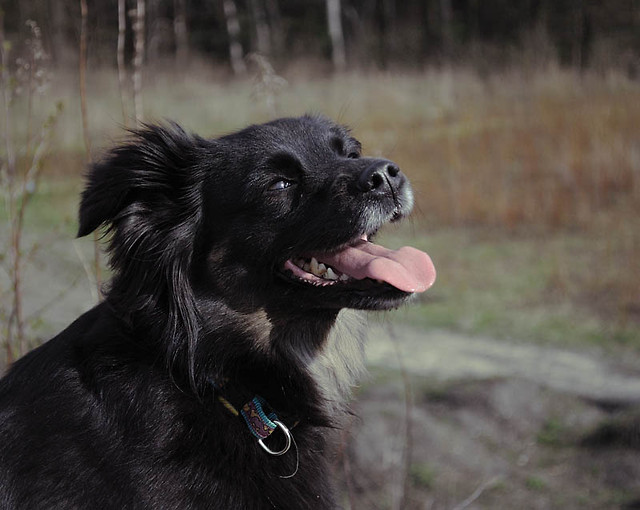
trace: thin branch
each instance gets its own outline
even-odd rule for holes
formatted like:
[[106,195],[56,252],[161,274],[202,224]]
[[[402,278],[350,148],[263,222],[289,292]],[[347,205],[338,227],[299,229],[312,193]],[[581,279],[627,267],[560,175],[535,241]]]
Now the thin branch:
[[[31,30],[31,38],[27,43],[28,48],[26,60],[20,58],[15,61],[19,66],[14,76],[9,69],[9,45],[4,41],[3,20],[0,12],[0,46],[1,84],[5,118],[5,139],[7,158],[2,167],[3,190],[7,198],[7,212],[9,227],[10,249],[9,274],[12,298],[6,326],[6,350],[7,362],[12,362],[15,354],[22,355],[27,352],[26,324],[23,312],[23,269],[27,259],[22,250],[26,209],[35,193],[40,176],[43,161],[49,147],[50,138],[58,117],[62,110],[62,103],[56,104],[56,111],[48,117],[42,126],[37,144],[32,138],[33,97],[39,90],[37,83],[45,74],[41,65],[46,56],[42,49],[41,33],[37,24],[29,19],[27,23]],[[24,155],[25,167],[23,172],[18,174],[12,137],[12,96],[18,89],[20,80],[26,78],[25,88],[27,96],[27,136],[24,147]],[[33,154],[30,152],[35,142]]]
[[6,156],[6,167],[7,177],[10,179],[15,176],[15,156],[12,137],[12,119],[10,106],[12,99],[9,70],[9,45],[5,42],[4,33],[4,13],[0,8],[0,76],[3,94],[4,122],[4,133]]
[[1,68],[0,75],[1,79],[4,115],[4,132],[6,159],[3,178],[6,182],[6,189],[11,245],[11,270],[12,306],[7,320],[6,349],[7,364],[14,360],[13,345],[14,324],[16,320],[16,288],[20,289],[19,276],[16,285],[16,276],[12,268],[20,265],[15,243],[15,221],[16,199],[15,193],[16,169],[14,147],[12,137],[12,112],[11,108],[12,94],[9,71],[9,46],[4,37],[4,15],[0,8],[0,64]]
[[186,0],[174,0],[174,21],[173,25],[176,49],[176,64],[178,68],[183,69],[187,67],[189,59],[189,50],[186,9]]
[[498,475],[481,484],[470,496],[460,503],[451,510],[463,510],[467,508],[482,495],[484,491],[492,488],[502,481],[504,477],[502,475]]
[[119,85],[123,122],[126,129],[128,126],[126,110],[126,83],[127,75],[125,61],[126,26],[126,0],[118,0],[118,29],[117,52],[117,61]]
[[402,453],[402,463],[400,472],[399,493],[394,504],[394,508],[401,510],[405,507],[410,481],[409,475],[412,462],[413,441],[412,428],[412,420],[413,398],[412,389],[407,370],[402,357],[402,354],[398,339],[392,326],[388,323],[387,327],[388,335],[394,349],[403,382],[404,392],[405,415],[404,426],[404,441]]
[[276,100],[278,92],[287,85],[287,81],[277,74],[270,62],[265,56],[256,53],[252,53],[247,56],[247,60],[255,64],[256,72],[253,89],[253,94],[264,98],[267,111],[271,119],[278,117],[278,105]]
[[[91,148],[91,144],[88,121],[88,111],[86,97],[86,79],[87,57],[87,35],[88,9],[86,0],[80,0],[81,8],[81,25],[80,48],[80,58],[79,62],[80,74],[80,90],[82,118],[83,134],[87,161],[92,161]],[[98,295],[101,283],[100,254],[98,236],[94,231],[93,237],[94,253],[94,266],[96,287],[98,290]]]
[[[49,138],[58,115],[61,111],[61,104],[58,104],[56,112],[45,123],[42,128],[40,141],[37,146],[31,162],[31,166],[25,173],[19,195],[20,199],[12,224],[12,241],[13,263],[12,271],[13,279],[13,294],[14,300],[12,316],[16,327],[16,339],[18,343],[20,356],[27,352],[25,329],[25,323],[22,306],[22,271],[23,263],[22,242],[24,227],[24,219],[27,206],[35,192],[42,167],[42,160],[49,146]],[[29,95],[33,94],[30,89]]]
[[85,149],[89,160],[91,159],[91,143],[89,134],[88,117],[88,112],[86,98],[86,78],[87,56],[87,37],[88,9],[86,0],[80,0],[81,12],[80,54],[79,59],[80,96],[81,102],[81,112],[83,131]]
[[[34,59],[33,51],[29,51],[28,60],[29,58],[28,75],[28,80],[27,85],[28,89],[27,100],[27,131],[25,143],[25,149],[24,154],[25,166],[28,166],[32,133],[33,107],[33,96],[32,91],[34,76],[34,70],[36,66],[35,57]],[[27,170],[25,169],[25,174]]]
[[91,267],[86,259],[80,250],[75,240],[73,240],[73,245],[76,253],[82,265],[89,283],[90,291],[94,300],[96,303],[99,299],[100,284],[95,280],[95,272],[92,271]]
[[222,0],[223,8],[229,40],[229,52],[232,69],[235,75],[245,75],[247,70],[244,60],[242,44],[240,43],[241,29],[237,13],[236,5],[234,0]]
[[135,40],[133,86],[134,106],[136,122],[139,127],[144,120],[142,81],[142,69],[144,57],[145,45],[145,0],[137,0],[137,6],[134,12],[135,16],[134,30]]
[[356,510],[356,504],[355,489],[353,485],[353,479],[348,449],[348,440],[354,420],[353,417],[349,420],[349,424],[343,430],[341,436],[341,446],[338,455],[342,457],[342,464],[344,475],[344,479],[346,484],[350,510]]
[[332,49],[332,60],[335,70],[343,72],[346,67],[346,60],[344,38],[341,17],[341,0],[326,0],[327,13],[328,29],[330,37]]

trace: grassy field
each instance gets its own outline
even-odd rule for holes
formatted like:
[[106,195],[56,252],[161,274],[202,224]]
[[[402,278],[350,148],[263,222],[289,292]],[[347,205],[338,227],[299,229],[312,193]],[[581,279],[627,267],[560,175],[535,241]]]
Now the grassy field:
[[[482,79],[464,70],[401,75],[378,74],[312,78],[292,72],[285,87],[272,93],[277,115],[296,115],[308,112],[320,112],[351,126],[369,155],[382,155],[396,160],[413,181],[418,206],[412,222],[385,232],[382,241],[392,245],[412,243],[432,254],[440,274],[435,288],[398,316],[422,327],[440,327],[529,341],[574,344],[588,343],[640,350],[640,86],[620,76],[581,76],[557,70],[535,72],[515,71]],[[273,113],[253,81],[230,82],[205,72],[176,76],[160,72],[146,77],[144,101],[147,121],[173,119],[202,135],[213,136],[269,119]],[[75,74],[58,72],[46,97],[40,99],[33,110],[44,115],[58,98],[65,104],[39,189],[27,213],[27,228],[48,230],[54,227],[73,235],[77,200],[85,160]],[[94,156],[124,133],[116,73],[104,69],[90,74],[88,89],[89,123]],[[26,127],[16,122],[16,140],[25,136]],[[24,105],[15,105],[18,119]]]
[[[382,155],[398,162],[414,184],[418,204],[411,220],[381,231],[379,242],[396,247],[409,243],[430,252],[438,270],[436,286],[405,308],[382,316],[403,325],[444,330],[448,346],[455,330],[474,347],[480,336],[539,345],[523,347],[560,355],[560,371],[566,370],[563,348],[604,360],[623,359],[626,374],[640,355],[640,84],[618,76],[577,75],[555,69],[531,73],[521,70],[482,78],[460,69],[400,75],[380,74],[321,77],[290,71],[287,86],[270,98],[259,94],[253,80],[231,82],[203,71],[176,76],[162,72],[146,76],[145,110],[148,121],[171,119],[204,136],[214,136],[271,118],[274,112],[266,99],[273,99],[277,116],[319,112],[350,125],[369,155]],[[501,376],[446,380],[413,374],[407,383],[392,359],[383,367],[372,367],[372,377],[359,388],[354,406],[357,415],[338,460],[344,508],[395,509],[404,490],[405,509],[465,508],[471,497],[474,508],[635,508],[640,498],[636,408],[582,396],[581,387],[567,393],[524,378]],[[25,282],[24,300],[47,314],[28,314],[29,348],[46,339],[91,305],[91,293],[81,265],[91,259],[90,240],[72,244],[85,161],[76,75],[58,71],[47,95],[33,104],[36,117],[44,118],[58,99],[65,104],[40,181],[25,216],[25,251],[37,277]],[[94,158],[125,133],[114,71],[91,72],[88,87],[89,124]],[[4,206],[0,211],[0,325],[3,331],[9,302],[9,246]],[[15,103],[14,140],[22,150],[27,132],[25,103]],[[405,353],[416,358],[435,348],[421,331],[413,331],[423,349]],[[408,465],[401,458],[404,446],[410,454]],[[513,347],[497,340],[500,351]]]

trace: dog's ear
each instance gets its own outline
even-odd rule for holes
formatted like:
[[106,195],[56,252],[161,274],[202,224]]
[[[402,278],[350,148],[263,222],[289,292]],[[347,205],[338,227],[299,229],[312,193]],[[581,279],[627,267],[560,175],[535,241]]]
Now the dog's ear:
[[149,329],[160,328],[156,335],[164,339],[169,363],[186,356],[190,378],[193,382],[193,358],[199,325],[198,313],[189,279],[189,272],[195,244],[202,217],[202,188],[207,174],[216,164],[216,142],[189,135],[176,125],[160,127],[148,126],[134,133],[129,141],[109,151],[104,159],[91,167],[86,188],[82,195],[79,216],[79,236],[87,235],[104,224],[109,226],[110,234],[108,249],[113,274],[109,294],[125,321],[133,313]]
[[79,213],[79,224],[78,237],[88,235],[103,224],[110,224],[121,218],[136,201],[151,203],[161,198],[165,200],[164,208],[167,206],[166,200],[180,199],[179,192],[191,184],[197,176],[189,173],[195,171],[199,149],[206,142],[200,138],[186,133],[179,125],[173,123],[167,126],[145,126],[142,130],[131,131],[132,136],[127,142],[110,150],[102,160],[91,167],[88,176],[88,183],[82,195]]

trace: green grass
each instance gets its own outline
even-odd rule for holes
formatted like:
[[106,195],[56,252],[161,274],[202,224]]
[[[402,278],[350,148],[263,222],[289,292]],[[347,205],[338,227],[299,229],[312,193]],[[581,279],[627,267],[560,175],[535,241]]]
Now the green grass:
[[528,489],[532,491],[539,492],[545,490],[547,487],[547,483],[542,479],[538,477],[534,476],[530,476],[525,480],[525,484]]
[[82,188],[82,182],[80,178],[64,177],[48,179],[41,181],[38,192],[33,198],[27,209],[25,222],[32,228],[41,229],[58,229],[71,234],[75,233],[77,226],[77,212],[80,192]]
[[537,435],[536,439],[538,444],[557,448],[567,444],[567,437],[570,436],[570,429],[564,425],[564,424],[559,418],[549,418],[544,423]]
[[412,464],[409,471],[409,476],[413,485],[420,488],[427,489],[432,489],[437,478],[438,470],[433,466],[427,463],[419,463],[415,464]]
[[[78,177],[68,176],[70,177],[53,177],[40,180],[37,191],[31,198],[25,212],[25,232],[35,234],[54,231],[74,235],[77,230],[77,211],[79,200],[79,195],[82,188],[82,180]],[[7,222],[7,211],[2,198],[0,198],[0,222]]]
[[419,227],[404,226],[393,230],[379,237],[381,243],[395,247],[410,243],[430,253],[438,271],[438,278],[433,288],[406,307],[393,313],[392,319],[426,328],[434,327],[457,330],[461,332],[564,346],[595,345],[606,348],[640,350],[640,325],[623,317],[616,317],[614,311],[601,309],[588,299],[590,288],[587,284],[598,257],[593,248],[593,240],[587,234],[545,233],[522,233],[516,236],[508,236],[494,229],[478,228],[452,228],[429,231]]

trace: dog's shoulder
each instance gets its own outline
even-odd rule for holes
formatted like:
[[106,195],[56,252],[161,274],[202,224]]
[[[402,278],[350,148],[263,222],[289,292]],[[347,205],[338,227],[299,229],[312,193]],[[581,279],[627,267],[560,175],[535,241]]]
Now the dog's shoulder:
[[31,351],[11,365],[6,374],[0,381],[0,411],[17,404],[24,405],[37,399],[49,391],[57,391],[73,370],[74,358],[73,353],[76,342],[88,334],[99,316],[101,311],[97,307],[84,314],[55,337]]
[[[162,428],[179,392],[170,379],[161,376],[165,371],[161,364],[157,366],[112,314],[105,302],[83,315],[57,336],[18,360],[0,382],[0,508],[29,508],[80,507],[104,497],[113,508],[144,507],[139,498],[145,499],[135,485],[135,469],[151,469],[154,452],[160,450],[176,433]],[[143,460],[135,459],[138,452]]]

